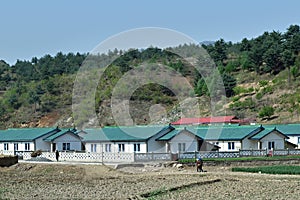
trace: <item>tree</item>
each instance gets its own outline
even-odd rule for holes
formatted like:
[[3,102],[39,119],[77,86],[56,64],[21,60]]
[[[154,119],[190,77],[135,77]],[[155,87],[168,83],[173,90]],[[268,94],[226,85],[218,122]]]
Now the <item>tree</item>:
[[288,83],[290,86],[291,80],[291,66],[293,66],[295,61],[295,57],[294,57],[292,52],[290,50],[286,49],[285,49],[281,55],[284,66],[288,68]]
[[216,41],[214,45],[214,50],[211,56],[212,56],[212,57],[216,63],[220,62],[223,63],[223,61],[227,58],[227,54],[226,53],[227,47],[225,41],[223,39],[219,39],[221,40]]
[[264,106],[259,112],[259,117],[262,118],[267,117],[269,120],[270,118],[274,113],[274,108],[270,106]]
[[250,51],[251,49],[251,44],[247,38],[244,38],[241,43],[240,50],[241,51]]
[[234,91],[233,89],[236,85],[236,79],[232,76],[228,74],[222,74],[223,81],[225,90],[226,97],[230,97],[234,95]]

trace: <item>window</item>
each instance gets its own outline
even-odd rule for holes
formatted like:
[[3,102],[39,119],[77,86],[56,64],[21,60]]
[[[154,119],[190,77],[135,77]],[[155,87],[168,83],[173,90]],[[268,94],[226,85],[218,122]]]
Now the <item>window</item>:
[[185,151],[185,143],[178,143],[178,151]]
[[105,152],[111,152],[111,144],[105,144]]
[[125,150],[125,144],[118,144],[118,148],[119,152],[124,152]]
[[235,143],[233,142],[228,142],[228,150],[234,150],[235,148]]
[[70,143],[63,143],[63,147],[62,150],[70,150]]
[[298,145],[300,142],[300,137],[298,137]]
[[136,144],[134,144],[134,152],[140,152],[140,144],[138,143]]
[[270,150],[275,148],[275,142],[273,140],[272,142],[268,142],[268,149]]
[[95,144],[91,144],[91,152],[97,152],[97,145]]
[[30,149],[30,143],[25,143],[25,151],[29,151]]
[[18,151],[18,143],[14,143],[14,151]]
[[4,150],[7,150],[5,151],[9,150],[9,144],[8,143],[4,143]]

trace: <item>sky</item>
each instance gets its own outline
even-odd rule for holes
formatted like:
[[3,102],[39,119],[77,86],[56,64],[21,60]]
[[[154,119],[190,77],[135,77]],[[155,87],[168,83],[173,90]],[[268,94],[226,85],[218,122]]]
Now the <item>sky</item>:
[[104,1],[98,0],[50,0],[46,1],[34,0],[3,0],[0,4],[0,59],[12,65],[18,60],[29,60],[33,57],[41,57],[47,54],[54,55],[58,52],[69,53],[87,53],[91,51],[101,42],[112,36],[131,29],[147,27],[155,27],[171,29],[187,35],[197,41],[214,41],[222,38],[226,41],[238,42],[245,38],[254,38],[266,31],[275,31],[284,32],[292,24],[300,24],[300,1],[296,0],[209,0],[147,0],[108,0]]

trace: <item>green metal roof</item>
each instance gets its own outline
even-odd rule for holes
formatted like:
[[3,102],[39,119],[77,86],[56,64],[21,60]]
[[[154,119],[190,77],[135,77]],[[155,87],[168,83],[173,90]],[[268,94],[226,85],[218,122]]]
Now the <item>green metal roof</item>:
[[254,140],[259,140],[267,135],[275,129],[273,128],[265,128],[265,129],[258,133],[248,138]]
[[88,129],[84,130],[87,134],[83,135],[83,141],[87,142],[88,141],[145,141],[147,140],[159,132],[169,127],[157,126],[137,126],[135,127],[105,127],[101,129]]
[[[207,127],[201,126],[197,127],[193,127],[189,126],[191,127],[186,127],[186,130],[190,132],[196,136],[201,138],[205,140],[216,141],[216,140],[220,141],[225,140],[241,140],[248,136],[257,132],[258,132],[260,127],[254,126],[236,126],[228,127],[230,126],[221,127],[223,126],[215,127]],[[171,139],[176,135],[180,133],[180,132],[185,129],[176,128],[178,129],[172,131],[165,135],[157,139],[159,141],[167,141]]]
[[267,128],[273,127],[272,128],[276,127],[276,129],[280,131],[286,135],[289,136],[296,136],[300,135],[300,124],[274,124],[270,125],[262,125]]
[[51,132],[55,133],[59,130],[55,128],[15,128],[13,129],[1,130],[0,133],[0,141],[3,142],[12,142],[17,141],[15,142],[28,141],[33,141],[38,138],[43,136]]
[[155,139],[158,141],[168,141],[174,137],[180,132],[183,130],[179,130],[177,129],[176,131],[176,129],[172,131],[160,137],[161,138]]
[[275,128],[265,128],[265,129],[257,134],[256,134],[251,137],[248,138],[254,140],[259,140],[271,133],[271,132],[276,131],[278,131],[276,132],[282,135],[286,138],[288,138],[286,134],[283,133]]
[[44,141],[53,141],[57,138],[67,133],[71,133],[75,135],[77,137],[78,137],[77,133],[76,135],[74,131],[75,131],[77,130],[67,129],[59,129],[62,131],[58,132],[57,132],[51,135],[44,139]]

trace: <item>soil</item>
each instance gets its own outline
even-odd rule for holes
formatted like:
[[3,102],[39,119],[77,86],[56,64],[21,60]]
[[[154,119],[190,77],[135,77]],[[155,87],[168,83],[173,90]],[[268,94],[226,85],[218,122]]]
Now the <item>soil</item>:
[[0,168],[0,199],[110,199],[182,199],[186,197],[190,199],[298,199],[300,194],[300,175],[277,175],[257,174],[237,172],[231,172],[231,166],[204,166],[205,173],[196,172],[196,167],[191,167],[179,165],[176,166],[157,163],[133,166],[129,165],[116,169],[113,167],[100,165],[66,164],[58,164],[53,162],[48,164],[42,163],[19,163],[10,167]]

